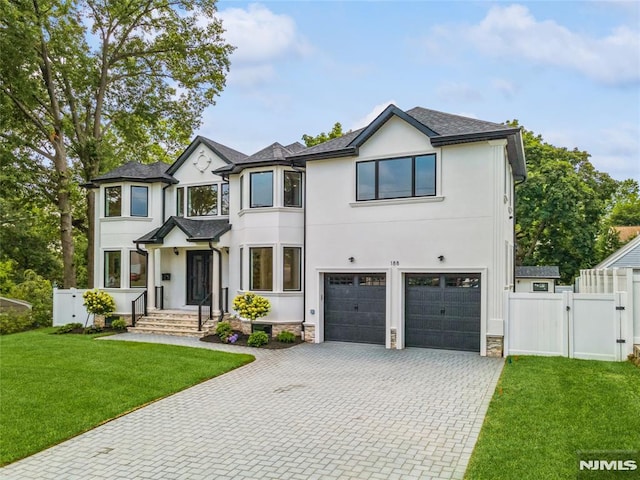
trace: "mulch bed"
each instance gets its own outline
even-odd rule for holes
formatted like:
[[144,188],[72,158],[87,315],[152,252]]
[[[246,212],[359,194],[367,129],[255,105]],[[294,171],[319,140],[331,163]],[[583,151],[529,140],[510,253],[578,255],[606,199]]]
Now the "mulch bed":
[[[249,347],[250,348],[273,349],[283,349],[292,347],[304,343],[298,336],[293,343],[286,343],[278,341],[275,337],[269,339],[267,344],[260,347]],[[234,343],[225,343],[223,344],[230,345],[243,346],[248,347],[247,343],[249,336],[236,331],[233,332],[238,334],[238,340]],[[217,335],[208,335],[201,338],[200,341],[211,343],[223,343],[220,339]]]

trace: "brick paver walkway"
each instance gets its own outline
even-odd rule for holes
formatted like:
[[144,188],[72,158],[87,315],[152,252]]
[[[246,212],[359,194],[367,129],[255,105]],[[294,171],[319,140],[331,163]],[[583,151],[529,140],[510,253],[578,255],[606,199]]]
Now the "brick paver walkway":
[[[388,350],[378,346],[337,343],[303,345],[280,351],[258,351],[254,363],[157,402],[47,450],[1,469],[0,478],[4,480],[183,479],[347,479],[462,479],[503,363],[502,359],[483,358],[475,354],[422,349]],[[156,341],[215,348],[193,339],[126,334],[119,337],[139,341]]]

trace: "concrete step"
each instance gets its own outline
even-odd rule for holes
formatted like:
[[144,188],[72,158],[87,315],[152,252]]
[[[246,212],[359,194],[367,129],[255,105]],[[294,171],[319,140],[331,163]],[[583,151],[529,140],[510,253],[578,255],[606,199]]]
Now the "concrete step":
[[150,334],[155,334],[177,336],[202,337],[208,334],[208,330],[204,329],[202,331],[192,330],[188,330],[176,328],[172,329],[160,329],[153,327],[135,326],[137,327],[129,327],[127,331],[131,333]]

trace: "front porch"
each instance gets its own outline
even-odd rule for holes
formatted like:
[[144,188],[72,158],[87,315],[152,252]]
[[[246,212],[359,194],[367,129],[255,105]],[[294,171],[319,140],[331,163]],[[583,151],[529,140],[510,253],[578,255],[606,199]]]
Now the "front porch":
[[[213,333],[220,317],[214,317],[208,314],[199,317],[198,311],[188,310],[164,310],[154,309],[148,311],[146,315],[140,316],[135,322],[134,326],[127,328],[130,333],[161,334],[166,335],[195,337],[199,338]],[[224,313],[222,317],[225,320],[229,318],[229,313]]]

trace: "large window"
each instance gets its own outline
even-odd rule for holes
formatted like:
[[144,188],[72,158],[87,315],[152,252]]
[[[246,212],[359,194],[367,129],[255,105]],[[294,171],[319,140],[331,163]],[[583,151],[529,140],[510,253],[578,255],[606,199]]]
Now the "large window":
[[202,186],[196,186],[188,187],[188,205],[187,210],[189,216],[208,216],[217,215],[218,195],[218,185],[204,185]]
[[358,201],[428,196],[434,196],[436,192],[436,158],[435,154],[392,159],[375,160],[357,163],[356,180],[356,197]]
[[302,176],[300,172],[290,171],[284,171],[284,207],[302,207]]
[[270,247],[260,247],[258,248],[250,248],[250,290],[263,291],[273,291],[273,249]]
[[110,187],[105,187],[105,217],[112,217],[121,216],[122,196],[121,186],[114,186]]
[[144,186],[131,186],[131,207],[130,212],[131,216],[148,217],[148,188]]
[[130,288],[139,287],[147,287],[147,256],[136,251],[130,251]]
[[243,279],[244,275],[243,274],[243,249],[244,248],[240,247],[239,252],[239,289],[243,291],[243,283],[244,285]]
[[221,185],[221,215],[229,215],[229,183],[225,183]]
[[176,214],[179,218],[184,216],[184,189],[183,187],[179,187],[176,191]]
[[106,288],[121,288],[121,251],[104,251],[104,284]]
[[297,247],[284,247],[283,254],[283,290],[297,291],[301,291],[301,248]]
[[273,174],[272,170],[267,172],[255,172],[250,174],[250,208],[267,207],[273,207]]

